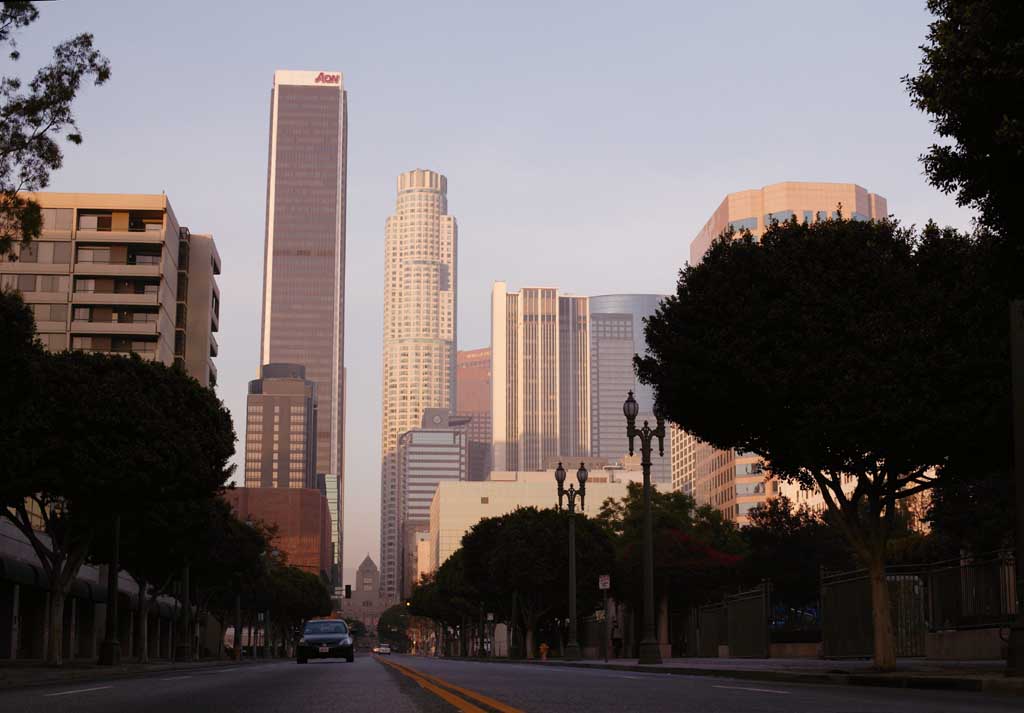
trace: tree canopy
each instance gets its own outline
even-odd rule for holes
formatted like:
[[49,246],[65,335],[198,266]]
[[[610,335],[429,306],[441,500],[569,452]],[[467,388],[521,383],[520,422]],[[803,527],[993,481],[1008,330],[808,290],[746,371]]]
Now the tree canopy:
[[936,133],[946,141],[932,145],[921,158],[930,182],[945,193],[955,193],[958,205],[975,207],[983,224],[1009,238],[1021,242],[1020,196],[1024,193],[1024,102],[1019,101],[1024,94],[1024,47],[1021,40],[1021,28],[1024,24],[1024,3],[1001,0],[928,0],[928,10],[935,16],[922,49],[920,74],[903,78],[915,106],[930,115]]
[[[17,76],[0,76],[0,255],[9,252],[14,243],[27,243],[39,235],[42,228],[42,215],[38,202],[23,193],[37,191],[47,187],[51,173],[63,166],[63,151],[58,137],[63,133],[65,141],[79,145],[83,140],[73,112],[73,103],[85,82],[102,85],[110,76],[110,62],[94,47],[92,33],[82,33],[55,46],[51,62],[37,71],[27,83]],[[19,59],[16,43],[16,34],[37,20],[39,13],[32,2],[5,2],[0,10],[0,47],[7,45],[10,49],[8,56],[13,63]]]
[[879,576],[897,513],[897,501],[933,487],[939,478],[969,477],[963,457],[989,442],[1004,464],[1009,423],[1008,355],[1004,304],[982,293],[987,281],[1005,279],[992,273],[1001,244],[983,232],[970,237],[929,225],[921,235],[890,220],[864,222],[838,218],[803,224],[794,219],[770,226],[758,242],[748,233],[727,233],[713,244],[700,264],[682,269],[676,294],[666,299],[646,327],[649,356],[636,358],[639,379],[653,386],[668,419],[718,448],[748,451],[761,455],[775,477],[794,480],[819,491],[863,563]]

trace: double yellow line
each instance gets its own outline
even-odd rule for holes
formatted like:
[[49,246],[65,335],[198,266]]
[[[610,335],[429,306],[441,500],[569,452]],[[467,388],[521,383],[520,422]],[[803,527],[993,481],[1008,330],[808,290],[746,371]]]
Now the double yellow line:
[[391,661],[376,657],[377,661],[394,669],[417,683],[424,689],[429,691],[456,708],[462,713],[489,713],[485,709],[475,705],[473,701],[500,713],[526,713],[520,709],[515,708],[487,696]]

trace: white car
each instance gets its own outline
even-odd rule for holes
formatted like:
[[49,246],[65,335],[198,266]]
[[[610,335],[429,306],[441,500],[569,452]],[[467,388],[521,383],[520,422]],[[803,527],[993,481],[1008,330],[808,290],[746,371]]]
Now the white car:
[[377,648],[377,653],[381,655],[391,655],[391,649],[389,644],[380,644]]

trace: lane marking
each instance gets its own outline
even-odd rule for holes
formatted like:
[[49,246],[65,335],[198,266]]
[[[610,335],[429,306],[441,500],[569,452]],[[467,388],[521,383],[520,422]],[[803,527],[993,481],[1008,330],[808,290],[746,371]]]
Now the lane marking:
[[99,686],[101,687],[96,687],[84,689],[78,689],[70,691],[57,692],[57,693],[44,694],[44,697],[62,696],[104,690],[113,688],[113,686]]
[[169,681],[176,680],[188,679],[192,677],[191,675],[181,675],[183,676],[164,677],[159,680]]
[[789,696],[790,692],[770,689],[738,686],[731,686],[713,685],[712,688],[734,690],[740,690],[756,692],[780,694]]
[[377,658],[380,663],[393,668],[402,674],[415,681],[423,688],[433,693],[454,707],[462,713],[486,713],[482,709],[463,699],[435,685],[412,671],[391,662],[382,660]]
[[471,699],[500,711],[500,713],[525,713],[522,710],[512,707],[478,692],[458,686],[447,681],[415,669],[411,669],[420,675],[434,682],[439,685],[449,688]]

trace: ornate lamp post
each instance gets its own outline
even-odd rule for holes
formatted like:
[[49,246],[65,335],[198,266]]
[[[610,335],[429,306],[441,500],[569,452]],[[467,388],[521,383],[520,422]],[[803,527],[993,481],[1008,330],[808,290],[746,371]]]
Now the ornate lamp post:
[[566,660],[579,660],[581,656],[578,640],[576,602],[575,524],[575,498],[579,496],[581,510],[584,506],[585,486],[589,474],[582,461],[577,472],[578,490],[570,483],[568,490],[564,488],[566,473],[560,461],[555,472],[558,496],[558,509],[562,510],[563,496],[566,500],[570,516],[569,523],[569,640],[565,653]]
[[631,390],[623,406],[623,412],[627,421],[627,436],[629,440],[629,455],[634,455],[634,439],[639,436],[641,443],[641,461],[643,476],[644,510],[643,587],[644,591],[643,624],[642,638],[639,645],[639,664],[661,664],[662,660],[655,630],[654,600],[653,553],[653,533],[650,488],[652,439],[658,438],[659,454],[663,456],[665,430],[663,418],[655,406],[656,428],[651,429],[646,419],[639,430],[634,424],[640,409]]

